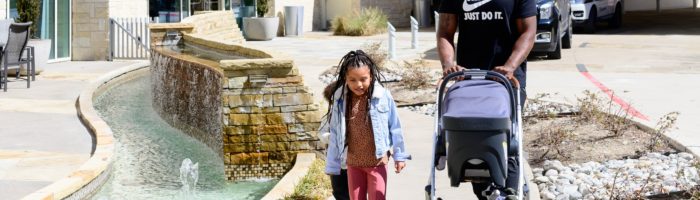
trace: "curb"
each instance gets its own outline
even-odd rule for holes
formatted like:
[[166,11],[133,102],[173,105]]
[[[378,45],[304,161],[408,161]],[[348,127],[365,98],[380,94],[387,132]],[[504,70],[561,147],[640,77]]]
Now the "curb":
[[313,153],[298,153],[296,159],[295,163],[292,169],[286,173],[284,177],[261,199],[264,200],[273,200],[284,199],[285,196],[290,194],[294,192],[295,187],[303,178],[308,172],[310,167],[316,158],[316,155]]
[[80,94],[77,100],[76,107],[78,117],[94,139],[94,149],[90,158],[82,165],[68,176],[58,180],[49,185],[22,198],[24,200],[28,200],[39,199],[43,200],[64,199],[81,199],[88,197],[106,181],[111,171],[111,164],[113,160],[114,150],[114,138],[111,128],[102,120],[94,109],[93,102],[94,95],[101,87],[106,85],[110,81],[130,72],[150,66],[148,61],[142,61],[110,72],[91,82]]

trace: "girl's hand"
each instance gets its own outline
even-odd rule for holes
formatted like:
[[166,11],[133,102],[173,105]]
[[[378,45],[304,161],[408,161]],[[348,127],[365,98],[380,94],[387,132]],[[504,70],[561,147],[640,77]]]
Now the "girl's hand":
[[395,161],[395,171],[397,174],[400,173],[405,166],[405,162],[403,161]]

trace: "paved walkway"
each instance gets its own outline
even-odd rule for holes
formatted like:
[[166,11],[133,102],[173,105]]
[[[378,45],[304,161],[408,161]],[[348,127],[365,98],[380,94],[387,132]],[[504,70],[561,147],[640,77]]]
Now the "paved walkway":
[[[584,90],[600,90],[578,71],[577,65],[584,65],[591,75],[649,118],[652,125],[664,114],[673,111],[681,111],[677,130],[669,134],[696,154],[700,153],[700,135],[696,134],[700,128],[700,93],[697,88],[700,77],[700,31],[691,28],[676,32],[669,30],[658,31],[654,29],[602,31],[594,35],[574,34],[574,49],[563,51],[563,60],[531,60],[528,70],[528,92],[532,95],[538,93],[559,93],[557,100],[575,103],[577,95]],[[17,199],[48,184],[75,169],[87,159],[92,147],[88,133],[77,118],[74,104],[79,92],[88,81],[108,71],[130,64],[130,62],[66,62],[47,65],[44,72],[30,89],[26,89],[23,82],[12,82],[7,93],[0,92],[0,170],[0,199]],[[305,79],[305,83],[318,95],[324,86],[317,76],[330,66],[335,65],[346,52],[376,41],[386,41],[386,35],[366,37],[329,37],[329,32],[314,33],[294,38],[279,37],[271,41],[247,42],[252,47],[265,47],[286,53],[293,57]],[[433,119],[404,109],[399,109],[408,146],[414,157],[404,172],[398,175],[390,173],[388,189],[389,199],[421,199],[428,174],[430,143]],[[424,52],[428,59],[435,59],[434,33],[427,30],[419,34],[420,49],[410,49],[410,32],[399,32],[398,37],[397,52],[399,59],[414,58]],[[440,190],[446,199],[464,199],[471,194],[467,185],[459,188],[449,188],[445,171],[439,179]],[[687,17],[700,20],[700,12]],[[649,24],[649,19],[639,22]],[[315,97],[321,102],[320,94]]]
[[[379,42],[386,46],[386,35],[379,35],[363,37],[329,37],[332,33],[320,32],[313,32],[297,38],[285,37],[280,37],[270,41],[248,41],[246,45],[271,49],[285,53],[294,58],[295,63],[304,77],[305,84],[313,91],[318,102],[325,102],[320,95],[325,85],[318,78],[321,73],[330,67],[338,64],[341,58],[350,50],[361,49],[364,45]],[[400,174],[395,174],[391,169],[388,178],[387,199],[424,199],[424,190],[429,174],[429,166],[434,118],[413,112],[406,109],[399,109],[407,148],[412,153],[413,159],[407,163],[407,168]],[[411,32],[397,32],[397,60],[419,58],[422,54],[427,58],[435,57],[435,36],[431,29],[427,29],[419,34],[419,49],[410,49]],[[464,184],[458,188],[450,188],[446,171],[439,171],[437,177],[439,195],[446,199],[472,199],[471,184]]]
[[[557,94],[551,99],[576,104],[576,97],[585,90],[600,91],[598,87],[580,72],[576,66],[584,66],[591,75],[603,85],[612,90],[614,94],[648,117],[649,121],[639,120],[653,127],[664,114],[674,111],[680,111],[681,115],[677,123],[678,129],[668,134],[671,138],[680,142],[696,155],[700,155],[700,135],[696,134],[700,128],[700,108],[700,93],[697,88],[700,74],[700,36],[693,22],[700,19],[700,13],[678,13],[668,11],[668,20],[681,16],[690,23],[684,24],[676,24],[672,27],[666,26],[666,22],[646,16],[626,18],[630,28],[611,30],[601,30],[596,35],[574,34],[574,48],[563,51],[563,59],[559,60],[530,59],[528,70],[528,93],[532,95],[539,93]],[[331,66],[336,65],[340,57],[349,50],[356,49],[369,42],[386,41],[385,36],[360,37],[356,38],[338,37],[329,38],[327,33],[309,33],[301,38],[277,38],[271,41],[257,42],[247,42],[252,46],[273,48],[291,55],[305,78],[306,83],[318,95],[324,86],[316,77],[324,70]],[[422,197],[428,171],[428,159],[433,119],[400,108],[400,114],[406,136],[409,151],[413,152],[414,160],[410,161],[405,172],[399,175],[389,174],[388,199],[418,199]],[[420,53],[425,54],[427,60],[436,60],[434,32],[425,31],[419,34],[420,48],[416,50],[409,49],[410,33],[399,33],[399,41],[398,57],[402,59],[414,58]],[[470,187],[449,188],[445,171],[437,184],[448,188],[440,188],[445,199],[465,199],[464,194],[472,194],[465,189]]]
[[[83,164],[90,156],[92,149],[92,139],[89,133],[78,118],[75,106],[76,100],[81,90],[91,80],[109,71],[128,65],[133,62],[63,62],[43,66],[44,71],[32,84],[31,88],[27,89],[24,80],[9,82],[8,92],[0,92],[0,199],[18,199],[66,176]],[[14,77],[9,80],[14,81]]]

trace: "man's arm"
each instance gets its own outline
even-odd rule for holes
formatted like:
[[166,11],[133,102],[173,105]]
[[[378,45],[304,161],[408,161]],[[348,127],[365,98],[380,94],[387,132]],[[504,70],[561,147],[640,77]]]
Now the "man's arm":
[[524,62],[531,50],[534,44],[535,37],[537,26],[536,15],[531,17],[523,18],[516,19],[516,24],[518,30],[521,34],[514,45],[512,53],[507,61],[504,66],[498,66],[493,69],[509,77],[512,77],[514,72],[520,64]]
[[440,13],[439,18],[439,27],[437,33],[437,48],[439,57],[443,68],[444,74],[448,74],[455,71],[459,70],[459,67],[455,64],[454,60],[455,53],[454,40],[454,36],[457,29],[457,18],[456,14],[448,13]]

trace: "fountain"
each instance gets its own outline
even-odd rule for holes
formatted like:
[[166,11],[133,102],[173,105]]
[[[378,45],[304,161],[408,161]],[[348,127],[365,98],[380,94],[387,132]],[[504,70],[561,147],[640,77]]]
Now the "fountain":
[[[152,40],[152,73],[155,109],[165,121],[206,144],[214,151],[220,154],[224,166],[225,177],[229,180],[244,180],[282,177],[291,167],[297,153],[318,151],[322,149],[315,132],[320,125],[320,114],[309,90],[303,83],[302,78],[290,58],[272,51],[248,48],[244,45],[234,21],[226,12],[215,12],[190,17],[177,24],[154,24],[150,26]],[[181,35],[180,39],[175,43],[170,39],[179,37],[173,35]]]
[[322,150],[315,132],[320,124],[318,108],[292,60],[280,54],[269,51],[245,47],[233,20],[227,12],[214,12],[190,17],[177,24],[154,24],[150,25],[152,46],[150,68],[130,73],[131,80],[122,81],[95,99],[97,110],[113,130],[116,141],[116,155],[110,179],[92,198],[99,199],[260,199],[292,166],[297,153]]
[[182,195],[183,199],[191,199],[196,198],[196,187],[198,179],[199,174],[198,169],[198,163],[193,164],[189,158],[185,158],[182,162],[180,169],[180,181],[182,184]]

